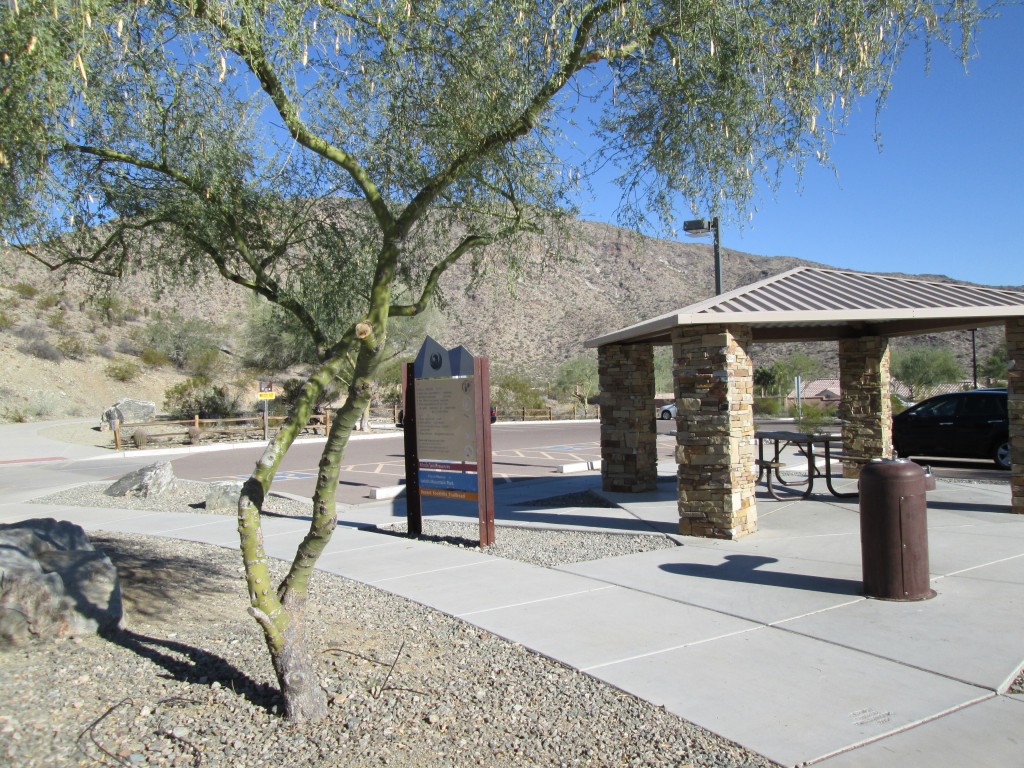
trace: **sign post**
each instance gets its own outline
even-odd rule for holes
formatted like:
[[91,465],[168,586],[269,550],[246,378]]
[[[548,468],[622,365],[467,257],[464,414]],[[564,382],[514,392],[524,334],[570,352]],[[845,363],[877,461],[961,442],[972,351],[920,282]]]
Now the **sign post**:
[[269,401],[275,399],[276,395],[273,389],[273,381],[260,381],[258,397],[263,407],[263,429],[265,441],[269,439]]
[[494,502],[490,428],[489,371],[486,359],[474,357],[463,347],[446,350],[428,336],[413,365],[405,369],[405,404],[403,422],[405,430],[408,530],[410,535],[420,535],[422,531],[422,496],[477,501],[480,526],[480,546],[485,547],[494,543]]

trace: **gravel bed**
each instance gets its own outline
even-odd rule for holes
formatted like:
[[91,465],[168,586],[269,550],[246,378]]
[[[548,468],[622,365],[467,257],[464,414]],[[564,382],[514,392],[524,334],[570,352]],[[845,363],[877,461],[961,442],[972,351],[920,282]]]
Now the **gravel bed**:
[[[146,497],[128,496],[112,497],[103,492],[111,483],[89,483],[34,499],[31,503],[140,510],[146,511],[203,513],[224,515],[224,512],[206,512],[205,501],[209,484],[204,482],[176,479],[174,489],[160,496]],[[298,517],[311,515],[311,503],[279,496],[272,493],[264,500],[264,513]]]
[[[246,614],[247,600],[237,552],[191,542],[112,533],[93,536],[119,568],[126,607],[127,628],[108,637],[45,642],[0,653],[0,763],[23,768],[61,768],[65,766],[205,766],[231,768],[329,766],[663,766],[772,766],[772,762],[656,707],[461,621],[374,588],[333,575],[317,573],[312,582],[306,629],[330,702],[328,719],[316,724],[291,725],[275,713],[281,702],[259,628]],[[273,562],[278,579],[286,564]]]
[[[672,539],[662,535],[608,534],[578,531],[552,530],[506,526],[497,526],[494,544],[486,549],[487,553],[494,556],[549,567],[678,546]],[[422,540],[463,548],[479,549],[479,524],[430,520],[424,519]],[[403,522],[375,529],[383,533],[405,536],[406,526]]]

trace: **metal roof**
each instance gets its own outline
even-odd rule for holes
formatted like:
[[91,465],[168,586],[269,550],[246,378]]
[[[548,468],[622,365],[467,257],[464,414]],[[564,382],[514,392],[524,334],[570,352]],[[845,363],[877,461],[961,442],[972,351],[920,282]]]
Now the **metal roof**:
[[1002,324],[1008,317],[1024,316],[1024,292],[976,285],[932,282],[919,279],[809,267],[799,267],[763,280],[587,341],[586,347],[597,347],[612,343],[640,342],[669,343],[672,329],[681,326],[730,324],[751,326],[755,341],[833,340],[867,335],[900,336]]

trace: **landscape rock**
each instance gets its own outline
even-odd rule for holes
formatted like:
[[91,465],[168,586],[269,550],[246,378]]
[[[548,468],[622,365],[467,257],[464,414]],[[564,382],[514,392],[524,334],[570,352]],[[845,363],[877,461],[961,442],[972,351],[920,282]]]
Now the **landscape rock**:
[[34,640],[87,635],[120,625],[124,613],[116,568],[105,554],[94,547],[82,528],[69,522],[47,518],[0,525],[0,646],[19,644]]
[[115,420],[122,424],[153,421],[156,414],[156,403],[149,401],[137,400],[129,398],[123,398],[104,411],[101,417],[101,427],[106,428],[111,427]]
[[212,513],[218,512],[233,513],[238,510],[238,502],[243,484],[242,481],[221,481],[210,483],[205,500],[205,510]]
[[163,495],[175,489],[175,478],[171,462],[157,462],[134,471],[121,478],[107,488],[104,492],[110,496],[135,496],[146,497]]

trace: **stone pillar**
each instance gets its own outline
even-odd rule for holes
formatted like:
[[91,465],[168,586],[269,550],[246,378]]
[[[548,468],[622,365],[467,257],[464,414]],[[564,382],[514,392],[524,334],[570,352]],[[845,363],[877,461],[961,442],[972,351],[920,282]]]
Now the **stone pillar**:
[[844,453],[857,461],[843,462],[843,477],[858,477],[863,461],[875,458],[892,456],[892,410],[890,396],[890,355],[888,338],[879,335],[839,340],[842,434]]
[[1024,318],[1017,317],[1006,320],[1006,341],[1008,365],[1009,429],[1011,452],[1011,512],[1024,515]]
[[602,462],[602,485],[604,490],[618,492],[641,492],[655,489],[657,476],[656,414],[654,404],[655,388],[653,348],[651,344],[611,344],[598,348],[600,395],[601,448]]
[[753,413],[753,368],[747,352],[751,339],[749,326],[708,325],[676,328],[673,333],[674,371],[677,418],[678,503],[681,534],[713,538],[736,539],[757,530],[755,498],[756,470]]

